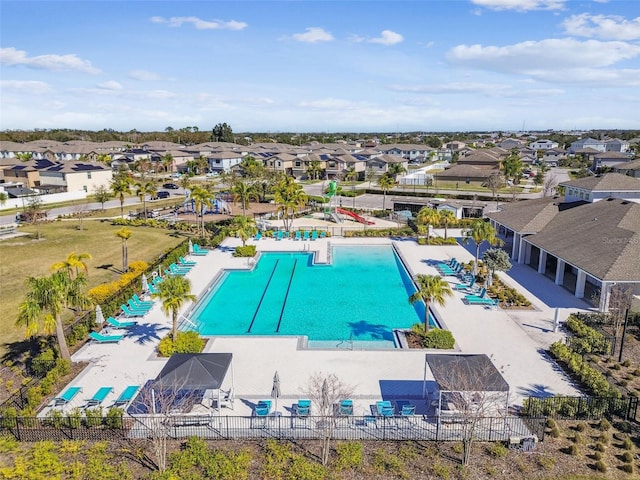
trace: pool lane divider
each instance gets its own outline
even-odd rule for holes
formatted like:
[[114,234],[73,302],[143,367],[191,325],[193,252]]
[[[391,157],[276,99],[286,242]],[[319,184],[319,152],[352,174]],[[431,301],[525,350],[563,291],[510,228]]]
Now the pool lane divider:
[[277,268],[280,260],[278,259],[275,263],[274,267],[266,284],[259,302],[257,306],[250,324],[246,333],[250,333],[263,301],[269,286],[271,282]]
[[295,259],[294,262],[290,277],[285,295],[285,297],[283,301],[281,310],[277,326],[275,332],[279,333],[280,328],[281,324],[289,293],[290,289],[293,279],[298,259]]

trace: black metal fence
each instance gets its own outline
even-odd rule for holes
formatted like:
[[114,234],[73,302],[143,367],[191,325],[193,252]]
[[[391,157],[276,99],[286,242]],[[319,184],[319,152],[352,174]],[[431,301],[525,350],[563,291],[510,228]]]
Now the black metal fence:
[[252,439],[268,439],[289,440],[332,438],[340,440],[390,440],[459,441],[465,438],[472,438],[478,441],[502,441],[507,442],[536,435],[541,441],[544,434],[545,418],[529,418],[525,421],[519,417],[472,417],[447,420],[443,417],[431,417],[419,415],[390,417],[366,416],[331,417],[298,417],[281,416],[253,417],[197,415],[149,415],[149,416],[93,418],[89,421],[78,417],[50,418],[26,417],[0,418],[0,432],[13,435],[17,440],[26,442],[46,440],[83,440],[87,441],[162,438],[180,439],[194,436],[209,440]]
[[598,420],[604,417],[612,418],[616,417],[625,420],[636,420],[638,405],[638,397],[615,398],[599,397],[563,397],[557,396],[544,398],[531,397],[525,400],[524,405],[523,415],[534,417],[550,417],[560,419],[573,419]]

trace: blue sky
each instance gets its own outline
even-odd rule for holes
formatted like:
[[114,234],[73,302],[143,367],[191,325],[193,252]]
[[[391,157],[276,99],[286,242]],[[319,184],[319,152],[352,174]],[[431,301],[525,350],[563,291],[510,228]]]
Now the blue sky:
[[639,129],[640,121],[640,1],[607,0],[305,1],[128,1],[1,1],[0,6],[0,129],[64,128],[136,130],[144,131],[195,126],[204,131],[224,121],[236,132],[327,132],[513,130],[617,128]]

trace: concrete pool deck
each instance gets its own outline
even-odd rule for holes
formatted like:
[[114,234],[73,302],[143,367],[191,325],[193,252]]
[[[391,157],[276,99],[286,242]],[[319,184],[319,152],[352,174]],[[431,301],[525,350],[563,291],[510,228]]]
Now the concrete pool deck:
[[[232,373],[227,375],[223,389],[228,389],[233,381],[235,396],[234,409],[222,408],[222,415],[250,415],[258,399],[269,399],[274,372],[279,372],[282,394],[278,402],[278,410],[286,414],[296,400],[305,397],[305,387],[313,373],[335,374],[343,383],[353,387],[354,410],[356,414],[370,413],[370,406],[382,398],[421,397],[425,372],[425,350],[352,350],[348,348],[300,350],[298,337],[217,337],[209,339],[205,352],[233,352]],[[515,265],[509,273],[500,276],[531,300],[535,308],[528,311],[509,311],[466,305],[462,300],[464,293],[455,292],[444,307],[436,306],[434,310],[455,337],[457,350],[466,353],[484,353],[490,356],[511,387],[510,403],[519,406],[528,395],[579,394],[570,381],[542,351],[563,335],[552,331],[556,307],[561,309],[559,317],[563,322],[571,311],[589,309],[588,305],[523,265]],[[102,405],[108,408],[128,385],[143,385],[157,376],[167,360],[156,358],[155,350],[159,340],[169,332],[171,323],[157,304],[119,344],[88,343],[72,356],[75,362],[88,362],[88,366],[69,386],[82,386],[82,391],[64,409],[80,407],[101,387],[110,385],[114,389]],[[198,263],[187,275],[192,284],[192,291],[199,296],[205,293],[215,275],[223,269],[251,268],[252,261],[232,256],[234,248],[242,243],[231,237],[205,257],[191,257]],[[412,275],[436,273],[429,260],[447,260],[454,257],[461,261],[471,260],[473,256],[463,245],[421,246],[412,240],[394,240],[395,244]],[[391,243],[387,238],[331,238],[313,241],[278,240],[267,238],[258,241],[250,240],[261,251],[315,251],[319,260],[325,259],[331,245],[365,245]],[[542,299],[526,290],[527,283],[539,287],[546,280],[549,284]],[[180,314],[184,316],[193,305],[187,305]],[[430,372],[426,369],[427,380],[432,380]],[[453,283],[456,279],[445,277]]]

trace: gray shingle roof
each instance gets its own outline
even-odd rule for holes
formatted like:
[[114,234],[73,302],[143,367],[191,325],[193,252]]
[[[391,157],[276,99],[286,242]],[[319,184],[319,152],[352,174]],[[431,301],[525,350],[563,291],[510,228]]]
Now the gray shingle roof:
[[560,185],[587,189],[593,191],[640,191],[640,180],[624,175],[617,173],[608,173],[601,176],[593,176],[560,183]]
[[521,233],[531,234],[539,232],[557,215],[561,208],[574,205],[576,203],[569,204],[565,204],[561,207],[562,201],[561,197],[544,197],[542,198],[517,202],[504,205],[501,211],[487,213],[486,216],[509,228]]

